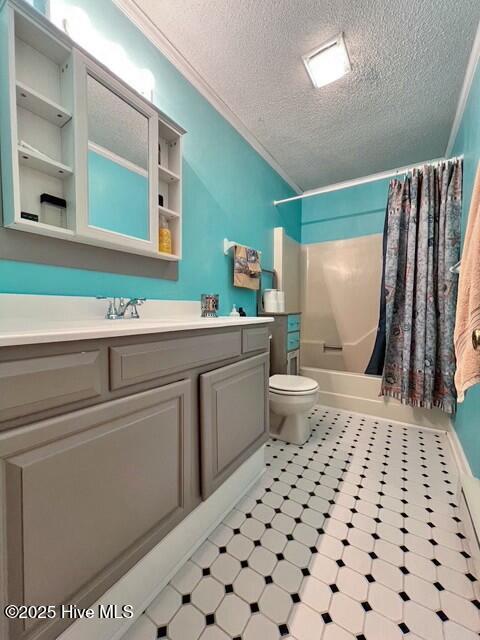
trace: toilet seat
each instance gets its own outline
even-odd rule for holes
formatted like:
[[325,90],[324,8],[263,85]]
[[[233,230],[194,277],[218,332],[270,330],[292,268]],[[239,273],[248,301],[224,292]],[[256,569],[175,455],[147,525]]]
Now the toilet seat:
[[276,374],[270,377],[269,382],[269,391],[277,395],[296,396],[310,395],[318,390],[318,385],[316,381],[310,378],[301,376]]

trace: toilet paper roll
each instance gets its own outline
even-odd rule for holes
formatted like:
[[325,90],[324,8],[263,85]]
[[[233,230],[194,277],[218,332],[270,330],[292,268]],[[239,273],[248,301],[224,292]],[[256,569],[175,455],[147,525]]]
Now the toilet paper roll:
[[274,313],[272,312],[277,312],[278,308],[277,289],[266,289],[263,294],[264,306],[264,311]]
[[277,294],[277,311],[280,312],[284,312],[285,310],[285,292],[278,289]]

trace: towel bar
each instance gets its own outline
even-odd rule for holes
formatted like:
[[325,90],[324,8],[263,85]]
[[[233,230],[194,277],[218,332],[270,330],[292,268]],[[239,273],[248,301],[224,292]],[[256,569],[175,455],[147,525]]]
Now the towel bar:
[[[228,255],[229,250],[237,245],[242,245],[242,243],[237,243],[239,242],[228,240],[226,237],[224,240],[224,255]],[[261,257],[262,252],[255,249],[254,249]],[[251,247],[247,247],[245,248],[252,249]]]
[[472,341],[474,350],[478,349],[480,345],[480,329],[474,329],[472,333]]

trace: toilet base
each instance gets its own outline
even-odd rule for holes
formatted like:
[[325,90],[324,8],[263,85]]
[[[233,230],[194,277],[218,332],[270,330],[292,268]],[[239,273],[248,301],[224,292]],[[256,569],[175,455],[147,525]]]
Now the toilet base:
[[270,410],[270,432],[271,436],[280,440],[298,445],[304,444],[310,436],[311,432],[311,426],[308,418],[309,412],[303,412],[285,416],[279,415]]

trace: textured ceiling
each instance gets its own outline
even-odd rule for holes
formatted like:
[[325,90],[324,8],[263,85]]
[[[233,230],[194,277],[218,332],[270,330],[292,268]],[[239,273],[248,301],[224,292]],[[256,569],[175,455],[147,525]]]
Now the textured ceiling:
[[[303,189],[313,188],[444,155],[480,13],[480,3],[476,0],[402,0],[201,0],[134,0],[297,184]],[[300,56],[343,31],[352,64],[352,72],[337,82],[317,90],[313,89]]]

